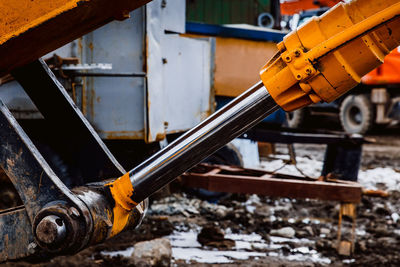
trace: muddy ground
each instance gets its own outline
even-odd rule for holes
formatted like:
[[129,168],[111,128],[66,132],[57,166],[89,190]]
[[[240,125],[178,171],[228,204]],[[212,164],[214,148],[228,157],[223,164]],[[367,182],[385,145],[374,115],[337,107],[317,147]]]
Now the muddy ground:
[[[161,197],[154,201],[148,215],[139,229],[125,232],[103,244],[89,248],[73,256],[65,256],[57,257],[36,266],[119,266],[132,265],[130,258],[122,256],[110,256],[110,251],[125,251],[133,246],[137,241],[149,240],[159,237],[168,237],[172,242],[174,257],[171,263],[176,266],[208,266],[217,264],[223,266],[323,266],[327,265],[340,266],[344,265],[359,266],[400,266],[400,192],[390,190],[388,198],[363,197],[362,201],[357,207],[355,252],[349,256],[340,256],[336,250],[339,203],[313,200],[295,200],[232,194],[215,205],[186,193],[177,192],[170,197]],[[364,145],[362,166],[363,170],[380,167],[389,167],[398,172],[400,171],[400,129],[394,128],[389,130],[373,132],[368,138],[376,143]],[[193,239],[203,228],[210,227],[225,232],[225,241],[209,246],[203,246]],[[297,156],[314,158],[321,160],[323,156],[324,146],[318,145],[295,145]],[[207,260],[208,255],[221,251],[236,251],[248,256],[239,257],[226,255],[218,260]],[[294,236],[284,237],[276,231],[285,227],[289,227],[294,230]],[[351,221],[344,220],[344,239],[348,239],[351,231]],[[205,257],[185,257],[184,253],[189,253],[194,250],[206,252]],[[178,243],[180,234],[192,235],[192,239]],[[3,266],[26,266],[30,263],[19,262],[3,264]],[[286,146],[278,145],[277,152],[284,155],[287,150]],[[251,241],[248,237],[254,237]]]

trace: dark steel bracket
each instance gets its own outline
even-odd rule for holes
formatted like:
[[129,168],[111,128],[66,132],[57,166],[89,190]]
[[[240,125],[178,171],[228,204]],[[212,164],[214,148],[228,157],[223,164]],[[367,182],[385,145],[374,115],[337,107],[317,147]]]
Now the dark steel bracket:
[[[24,204],[24,208],[12,211],[11,213],[6,211],[0,214],[0,222],[8,225],[10,220],[14,220],[11,228],[0,228],[0,248],[4,249],[0,253],[4,258],[0,258],[0,261],[6,259],[10,259],[12,255],[27,255],[31,254],[26,241],[31,241],[33,237],[22,239],[17,242],[11,242],[10,237],[19,237],[20,226],[34,225],[50,213],[48,209],[52,206],[58,205],[58,211],[55,212],[66,222],[69,221],[77,225],[69,225],[73,233],[68,238],[69,243],[85,243],[85,240],[76,240],[82,238],[86,239],[85,235],[79,236],[79,231],[92,231],[91,219],[87,208],[84,203],[69,190],[54,173],[2,101],[0,101],[0,138],[2,141],[0,144],[0,165],[3,169],[14,185],[19,194],[21,199]],[[80,219],[76,220],[69,217],[68,210],[74,207],[78,212]],[[25,234],[29,233],[29,229],[25,229]]]
[[[13,209],[0,211],[0,261],[15,259],[41,253],[60,254],[73,253],[90,244],[100,242],[109,237],[109,233],[113,223],[113,201],[109,194],[104,188],[104,182],[98,185],[84,186],[72,191],[62,182],[63,177],[58,177],[42,155],[2,101],[0,99],[0,140],[0,165],[15,187],[24,205]],[[65,148],[77,148],[70,155],[70,160],[78,159],[73,162],[84,178],[78,185],[82,185],[108,178],[121,176],[125,171],[119,164],[80,111],[46,64],[41,59],[13,71],[12,74],[23,87],[51,127],[55,136],[66,143]],[[133,224],[140,222],[144,212],[141,205],[130,214]]]
[[113,177],[117,178],[122,175],[125,171],[108,149],[98,135],[52,72],[45,62],[41,58],[27,65],[14,70],[12,74],[14,77],[22,86],[31,99],[50,125],[50,129],[53,135],[65,143],[63,154],[67,155],[69,161],[79,170],[82,177],[82,184],[98,181],[98,180]]

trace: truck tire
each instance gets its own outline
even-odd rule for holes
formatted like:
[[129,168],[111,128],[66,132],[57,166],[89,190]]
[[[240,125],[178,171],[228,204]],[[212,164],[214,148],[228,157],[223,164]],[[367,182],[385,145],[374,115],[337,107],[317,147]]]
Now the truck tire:
[[307,108],[304,108],[290,112],[287,113],[287,126],[290,128],[301,128],[305,126],[309,115]]
[[373,126],[374,122],[374,113],[373,106],[368,96],[369,95],[361,94],[359,95],[348,95],[343,101],[340,106],[340,111],[339,115],[341,124],[345,132],[351,134],[355,133],[360,134],[364,134],[370,130]]

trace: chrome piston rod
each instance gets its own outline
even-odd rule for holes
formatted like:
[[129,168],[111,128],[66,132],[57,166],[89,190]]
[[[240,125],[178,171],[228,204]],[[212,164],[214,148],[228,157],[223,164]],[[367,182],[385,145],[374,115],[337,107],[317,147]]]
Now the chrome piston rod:
[[129,172],[130,179],[134,189],[132,200],[139,203],[189,169],[197,164],[235,138],[239,136],[279,108],[266,89],[261,82],[259,82],[202,122],[187,132],[163,149]]

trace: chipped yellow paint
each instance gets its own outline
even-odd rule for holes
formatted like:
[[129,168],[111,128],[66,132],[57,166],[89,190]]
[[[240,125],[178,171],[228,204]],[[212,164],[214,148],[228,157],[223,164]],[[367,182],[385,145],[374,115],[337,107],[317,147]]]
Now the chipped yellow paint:
[[131,199],[134,190],[132,184],[130,180],[129,173],[126,173],[121,177],[114,181],[106,185],[110,188],[110,191],[115,202],[115,205],[113,209],[113,224],[110,236],[114,236],[123,230],[126,226],[129,220],[130,213],[133,208],[139,204]]
[[25,32],[61,14],[78,6],[79,3],[86,2],[90,0],[34,0],[36,1],[28,0],[20,0],[16,1],[0,1],[0,44]]

